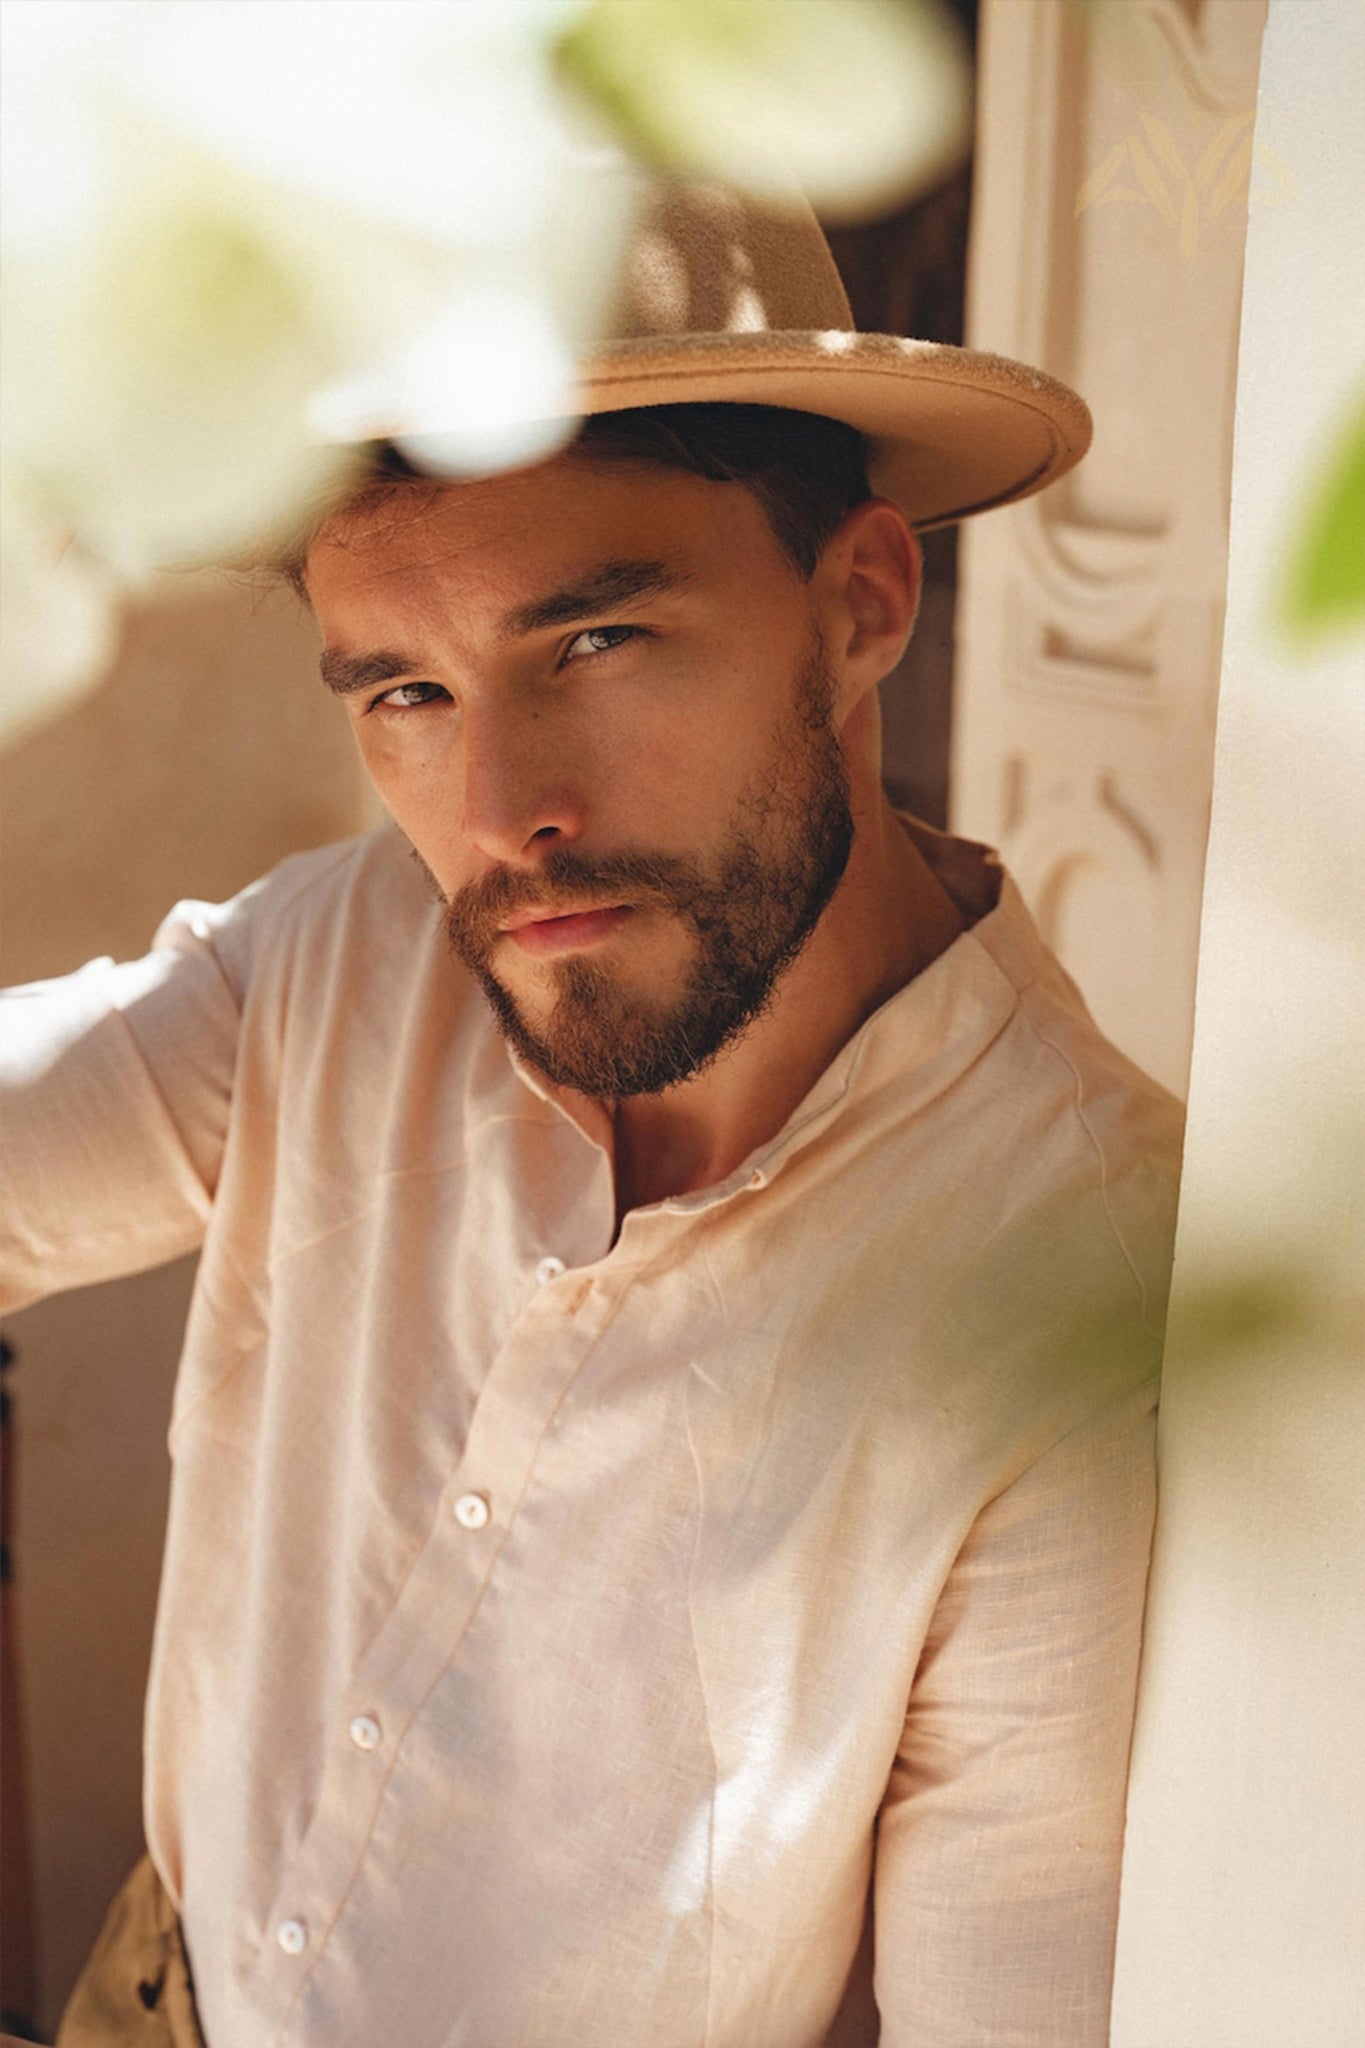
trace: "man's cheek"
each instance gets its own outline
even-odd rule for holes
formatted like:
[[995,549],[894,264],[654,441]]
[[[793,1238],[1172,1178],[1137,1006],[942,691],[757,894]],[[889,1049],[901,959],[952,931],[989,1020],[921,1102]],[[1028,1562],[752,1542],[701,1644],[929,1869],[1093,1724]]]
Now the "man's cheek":
[[473,865],[462,827],[461,807],[447,780],[437,775],[413,777],[406,764],[379,750],[362,749],[362,765],[383,807],[407,839],[418,859],[438,884],[443,898],[449,899],[473,879]]

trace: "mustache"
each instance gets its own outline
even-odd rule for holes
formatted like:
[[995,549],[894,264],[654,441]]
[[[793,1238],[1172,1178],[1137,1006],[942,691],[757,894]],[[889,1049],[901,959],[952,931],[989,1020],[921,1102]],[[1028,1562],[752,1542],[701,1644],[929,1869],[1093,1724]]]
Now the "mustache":
[[519,911],[543,909],[563,914],[610,899],[674,907],[692,900],[703,883],[699,865],[694,859],[630,850],[595,857],[558,847],[545,857],[533,875],[501,866],[456,892],[447,904],[446,925],[452,942],[463,955],[485,953],[497,939],[501,924]]

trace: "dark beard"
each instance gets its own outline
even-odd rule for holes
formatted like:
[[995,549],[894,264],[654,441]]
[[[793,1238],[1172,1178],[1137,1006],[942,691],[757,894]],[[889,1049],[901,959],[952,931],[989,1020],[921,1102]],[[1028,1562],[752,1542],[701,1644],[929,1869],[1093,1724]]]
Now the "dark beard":
[[[477,977],[505,1036],[517,1052],[553,1082],[593,1097],[615,1099],[661,1092],[703,1070],[768,1007],[778,979],[803,948],[844,874],[854,838],[848,779],[840,743],[831,723],[831,679],[822,648],[816,647],[802,672],[793,713],[778,735],[771,771],[744,794],[713,873],[694,858],[628,852],[594,859],[563,847],[550,852],[532,875],[501,867],[458,893],[446,908],[446,932],[453,950]],[[669,1003],[635,993],[596,960],[569,957],[555,968],[555,1007],[543,1030],[533,1029],[488,963],[501,924],[511,913],[547,901],[566,906],[615,900],[670,913],[692,929],[698,955],[681,994]]]

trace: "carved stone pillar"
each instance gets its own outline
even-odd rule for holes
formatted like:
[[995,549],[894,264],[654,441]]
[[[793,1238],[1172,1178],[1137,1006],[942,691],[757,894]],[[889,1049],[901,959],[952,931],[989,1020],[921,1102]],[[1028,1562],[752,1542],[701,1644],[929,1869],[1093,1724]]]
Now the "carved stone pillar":
[[1236,352],[1248,192],[1274,203],[1276,166],[1253,165],[1252,127],[1265,0],[983,0],[967,341],[1036,363],[1078,387],[1096,414],[1095,444],[1081,468],[1049,493],[963,530],[952,772],[953,827],[1000,845],[1049,941],[1081,985],[1102,1027],[1145,1068],[1181,1094],[1187,1082],[1225,581]]

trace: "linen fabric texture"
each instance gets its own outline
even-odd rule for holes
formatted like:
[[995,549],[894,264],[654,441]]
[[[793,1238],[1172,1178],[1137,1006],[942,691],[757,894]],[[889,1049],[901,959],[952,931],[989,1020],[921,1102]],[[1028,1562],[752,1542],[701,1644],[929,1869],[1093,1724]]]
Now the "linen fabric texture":
[[8,1302],[203,1250],[174,1404],[172,1501],[147,1716],[148,1845],[181,1922],[209,2048],[371,2048],[816,2048],[1097,2048],[1106,2038],[1126,1769],[1152,1514],[1152,1417],[1180,1144],[1177,1107],[1103,1040],[991,855],[906,824],[973,926],[860,1028],[780,1132],[721,1184],[615,1217],[609,1113],[518,1066],[444,940],[439,909],[394,831],[292,859],[227,906],[180,905],[144,960],[30,987],[5,1007]]

